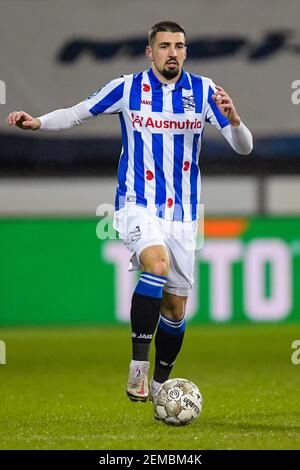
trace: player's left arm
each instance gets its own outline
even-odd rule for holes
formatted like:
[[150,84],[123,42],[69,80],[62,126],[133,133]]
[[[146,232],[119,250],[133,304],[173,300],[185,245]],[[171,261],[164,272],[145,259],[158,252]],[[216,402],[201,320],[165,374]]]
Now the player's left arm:
[[228,93],[220,86],[215,85],[214,93],[211,97],[215,104],[219,113],[221,114],[223,118],[227,119],[229,125],[220,127],[223,135],[232,147],[237,153],[246,155],[251,153],[253,146],[253,139],[250,131],[242,121],[236,109],[234,102]]

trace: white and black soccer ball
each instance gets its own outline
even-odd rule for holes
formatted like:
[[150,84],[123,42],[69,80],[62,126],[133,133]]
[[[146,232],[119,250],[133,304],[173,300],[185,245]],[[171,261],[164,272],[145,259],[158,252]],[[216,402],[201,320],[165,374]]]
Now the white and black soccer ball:
[[197,419],[201,412],[203,404],[202,396],[197,386],[189,380],[180,378],[166,380],[161,386],[153,401],[155,417],[166,424],[177,425],[186,425],[191,423]]

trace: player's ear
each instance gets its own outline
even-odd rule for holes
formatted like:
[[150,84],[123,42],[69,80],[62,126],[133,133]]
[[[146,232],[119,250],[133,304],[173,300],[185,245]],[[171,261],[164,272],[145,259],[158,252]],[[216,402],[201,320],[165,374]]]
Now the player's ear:
[[185,46],[185,50],[184,61],[186,59],[187,55],[187,46]]
[[151,46],[147,45],[149,46],[146,46],[145,52],[147,57],[150,61],[153,61],[152,49]]

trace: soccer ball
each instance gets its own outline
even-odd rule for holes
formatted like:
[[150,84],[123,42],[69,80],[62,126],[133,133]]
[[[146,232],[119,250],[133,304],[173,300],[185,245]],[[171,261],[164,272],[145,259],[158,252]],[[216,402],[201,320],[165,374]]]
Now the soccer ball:
[[200,414],[202,409],[203,401],[201,394],[197,386],[190,381],[182,378],[177,378],[173,379],[169,379],[162,384],[158,392],[153,399],[155,418],[167,424],[178,425],[186,425],[191,423],[197,419]]

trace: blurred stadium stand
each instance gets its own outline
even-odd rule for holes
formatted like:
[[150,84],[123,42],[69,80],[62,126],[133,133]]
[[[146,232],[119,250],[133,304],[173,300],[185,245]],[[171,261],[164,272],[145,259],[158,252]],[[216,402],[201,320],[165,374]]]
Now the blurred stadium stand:
[[[2,132],[1,137],[0,160],[0,171],[2,176],[54,176],[58,177],[81,176],[110,176],[116,173],[122,144],[120,137],[82,138],[57,137],[49,137],[49,133],[42,135],[18,135]],[[271,175],[300,173],[300,136],[286,137],[255,138],[254,147],[251,158],[241,156],[237,157],[235,153],[227,143],[219,139],[204,138],[201,154],[199,161],[202,174],[227,175]],[[99,122],[99,127],[103,123]]]
[[[0,104],[0,180],[0,215],[57,213],[94,215],[96,206],[102,202],[112,203],[121,144],[118,120],[116,116],[97,119],[79,128],[59,133],[28,133],[6,127],[5,118],[13,109],[22,109],[36,116],[77,103],[106,82],[122,73],[130,73],[149,67],[144,56],[145,34],[150,25],[169,15],[168,6],[159,4],[159,17],[155,10],[155,3],[134,15],[136,8],[135,2],[128,1],[121,3],[114,0],[103,10],[99,1],[89,0],[89,15],[79,0],[61,2],[43,2],[16,0],[12,2],[1,0],[1,66],[0,79],[6,84],[7,104]],[[203,183],[202,197],[208,214],[266,214],[270,213],[295,214],[300,212],[300,158],[299,105],[292,102],[292,83],[299,78],[300,31],[297,18],[298,0],[291,0],[283,13],[280,0],[270,1],[272,15],[255,0],[244,8],[238,0],[229,0],[230,21],[224,22],[222,17],[216,14],[217,6],[208,1],[203,1],[204,15],[191,15],[190,11],[199,11],[199,3],[193,0],[185,13],[179,0],[173,0],[172,16],[184,25],[188,33],[188,58],[185,69],[211,77],[230,91],[244,120],[254,134],[254,149],[251,157],[236,156],[226,142],[210,129],[206,129],[200,161]],[[20,46],[25,36],[27,43],[25,52]],[[55,204],[58,192],[64,203]],[[73,19],[69,22],[57,21],[57,17]],[[12,23],[16,32],[11,35]],[[120,14],[115,16],[116,7]]]

